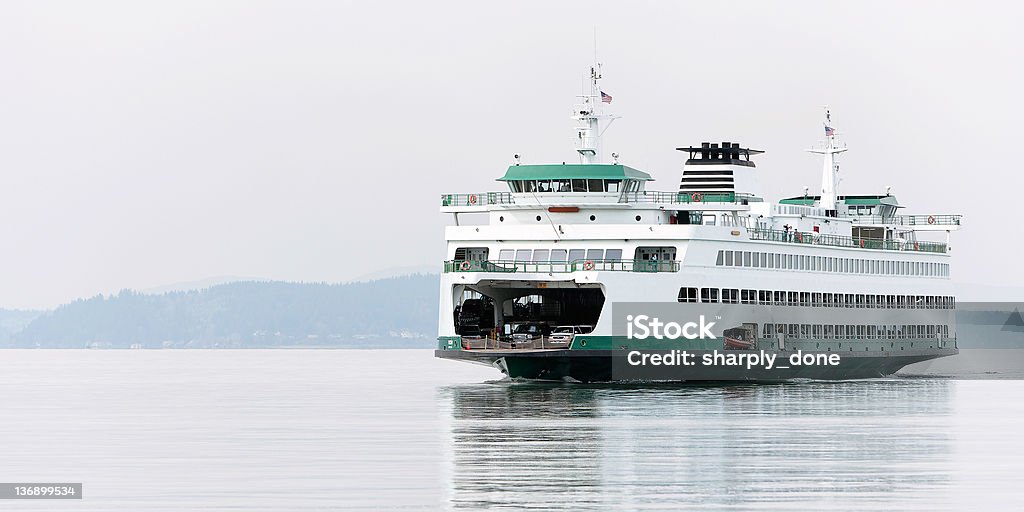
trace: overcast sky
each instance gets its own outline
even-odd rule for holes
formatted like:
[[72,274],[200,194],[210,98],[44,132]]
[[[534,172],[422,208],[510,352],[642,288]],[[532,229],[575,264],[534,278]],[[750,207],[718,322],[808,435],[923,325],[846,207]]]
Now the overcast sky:
[[1008,2],[651,2],[227,2],[52,2],[35,0],[0,4],[0,307],[50,307],[79,297],[225,275],[308,281],[342,281],[393,267],[442,265],[444,216],[437,211],[440,193],[492,190],[516,151],[529,163],[574,161],[572,121],[566,116],[592,56],[595,27],[613,110],[624,117],[607,132],[605,148],[658,179],[650,188],[676,190],[683,156],[672,148],[707,141],[733,140],[768,152],[756,160],[770,199],[818,186],[821,158],[802,151],[821,138],[821,106],[829,104],[850,151],[844,155],[840,193],[881,193],[887,184],[912,213],[964,213],[967,226],[953,238],[955,280],[1024,285],[1019,217],[1022,18],[1019,4]]

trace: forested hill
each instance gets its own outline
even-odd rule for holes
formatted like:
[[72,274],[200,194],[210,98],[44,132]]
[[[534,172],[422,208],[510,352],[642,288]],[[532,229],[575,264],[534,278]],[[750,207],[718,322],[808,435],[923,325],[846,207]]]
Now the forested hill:
[[336,284],[268,282],[234,282],[196,291],[172,292],[158,295],[124,291],[116,295],[77,300],[37,317],[21,330],[0,341],[8,347],[127,347],[138,344],[145,348],[168,347],[243,347],[298,346],[344,347],[363,346],[432,347],[436,338],[438,275],[415,275],[358,283]]

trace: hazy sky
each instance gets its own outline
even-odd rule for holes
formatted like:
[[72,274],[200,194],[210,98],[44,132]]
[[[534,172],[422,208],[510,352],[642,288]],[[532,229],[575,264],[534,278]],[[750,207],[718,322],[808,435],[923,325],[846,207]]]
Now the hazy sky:
[[829,104],[850,151],[844,155],[840,193],[881,193],[887,184],[912,213],[965,213],[967,226],[953,238],[955,278],[960,281],[1024,284],[1019,218],[1021,93],[1022,9],[1012,2],[505,2],[100,2],[33,1],[0,3],[0,307],[50,307],[74,298],[224,275],[312,281],[342,281],[391,267],[429,265],[441,266],[445,217],[437,211],[440,193],[492,190],[516,151],[528,162],[573,161],[573,122],[566,116],[593,52],[594,27],[615,112],[623,116],[607,133],[605,148],[658,178],[651,188],[674,191],[684,156],[672,148],[707,141],[731,140],[768,151],[757,160],[770,199],[819,183],[820,157],[802,152],[821,137],[821,105]]

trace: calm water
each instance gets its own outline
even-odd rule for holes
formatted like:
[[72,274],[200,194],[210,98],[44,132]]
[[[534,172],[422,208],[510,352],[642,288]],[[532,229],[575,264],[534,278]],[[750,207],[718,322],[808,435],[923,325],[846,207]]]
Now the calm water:
[[1,510],[433,510],[437,509],[642,510],[693,508],[711,510],[946,510],[1021,509],[1024,498],[1024,381],[913,377],[854,382],[769,385],[643,387],[487,382],[499,375],[488,368],[435,360],[430,351],[0,351],[0,481],[83,481],[84,501],[0,501]]

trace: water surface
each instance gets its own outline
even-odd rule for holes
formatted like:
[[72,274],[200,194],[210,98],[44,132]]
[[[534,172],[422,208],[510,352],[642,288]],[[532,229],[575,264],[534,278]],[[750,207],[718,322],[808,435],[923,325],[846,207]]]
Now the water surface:
[[1019,509],[1024,493],[1018,482],[1024,470],[1024,382],[1016,380],[964,380],[949,368],[933,365],[908,377],[850,382],[712,386],[651,386],[552,384],[499,381],[493,369],[434,359],[430,350],[140,350],[132,351],[12,350],[0,352],[0,481],[83,481],[84,501],[0,501],[0,510],[434,510],[438,509],[649,510],[689,508],[711,510],[936,510]]

